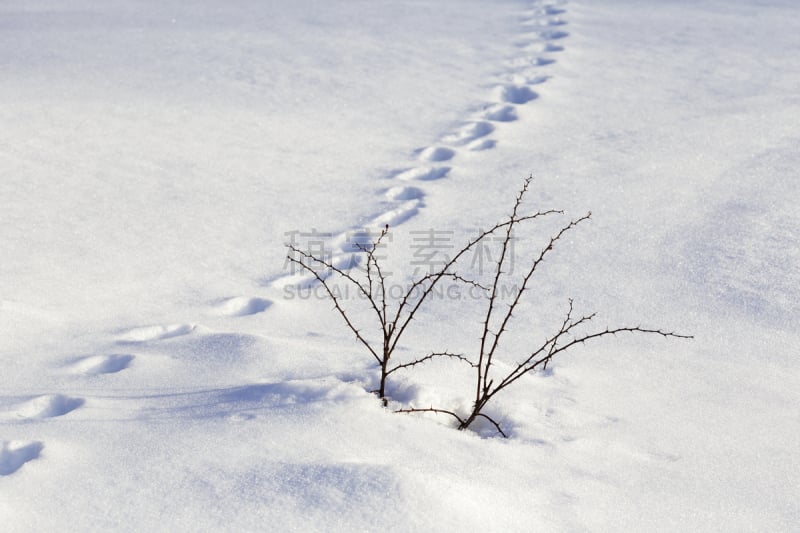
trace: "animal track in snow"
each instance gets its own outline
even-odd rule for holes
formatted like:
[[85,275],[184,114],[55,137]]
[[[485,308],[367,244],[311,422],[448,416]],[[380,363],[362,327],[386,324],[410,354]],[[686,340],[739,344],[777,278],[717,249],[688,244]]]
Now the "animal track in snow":
[[502,81],[517,85],[536,85],[541,84],[547,81],[550,77],[537,74],[533,72],[526,72],[524,69],[523,71],[507,74]]
[[558,15],[562,14],[566,12],[566,10],[548,5],[540,9],[539,13],[543,15],[550,16]]
[[390,226],[396,226],[407,220],[416,214],[421,203],[420,199],[416,199],[406,201],[397,207],[374,217],[367,226],[382,228],[387,224]]
[[539,38],[546,41],[550,41],[562,39],[570,35],[567,32],[558,30],[546,30],[544,31],[538,32]]
[[563,20],[557,17],[553,18],[543,19],[536,17],[532,17],[522,21],[522,26],[533,27],[552,27],[566,25],[567,23]]
[[515,108],[510,105],[494,105],[486,108],[483,112],[483,118],[491,121],[502,122],[509,122],[517,120],[518,118]]
[[[512,59],[507,61],[508,66],[515,69],[523,69],[539,67],[551,64],[555,62],[553,59],[534,56],[532,57],[524,57]],[[548,45],[542,48],[544,50]]]
[[[300,270],[299,267],[295,267],[296,271],[286,274],[271,281],[272,285],[278,288],[294,287],[303,288],[309,287],[316,283],[317,279],[311,274],[303,270]],[[327,270],[320,273],[320,276],[324,279],[330,276],[330,274]]]
[[544,47],[544,51],[547,52],[559,52],[564,50],[564,47],[551,43],[546,43]]
[[450,167],[438,167],[422,166],[424,167],[419,167],[403,170],[394,175],[394,178],[402,180],[413,180],[430,181],[440,179],[446,176],[450,172]]
[[221,315],[238,317],[251,315],[263,312],[273,303],[269,300],[255,297],[231,297],[217,303],[214,307],[216,312]]
[[[384,196],[393,202],[394,206],[371,217],[361,225],[361,229],[345,232],[333,237],[329,243],[332,256],[325,259],[336,269],[348,270],[357,266],[362,260],[360,253],[372,243],[378,234],[386,225],[397,226],[416,215],[423,204],[424,193],[421,189],[411,186],[394,186],[385,191]],[[394,174],[393,178],[403,180],[428,181],[442,178],[450,171],[450,167],[425,167],[406,168]],[[291,273],[273,278],[270,282],[274,287],[283,289],[291,286],[301,288],[309,287],[320,281],[312,274],[299,268]],[[331,275],[330,269],[326,269],[319,274],[324,279]]]
[[481,151],[491,149],[495,147],[498,141],[491,139],[479,139],[471,143],[466,146],[467,150],[472,151]]
[[25,463],[38,458],[41,452],[44,447],[43,443],[36,441],[29,442],[19,441],[0,441],[0,476],[10,475],[20,469]]
[[453,158],[455,154],[454,150],[450,148],[437,146],[431,146],[420,151],[418,158],[423,161],[438,162],[447,161]]
[[385,193],[386,198],[397,201],[404,201],[422,199],[424,196],[424,192],[419,188],[411,186],[398,186],[388,189]]
[[334,238],[331,243],[333,249],[337,249],[345,253],[357,253],[364,250],[365,248],[369,248],[376,236],[364,229],[360,229],[343,233]]
[[502,85],[495,88],[492,95],[499,101],[517,104],[524,104],[539,97],[533,90],[526,86],[508,85]]
[[100,355],[84,357],[72,364],[70,368],[73,373],[89,375],[94,375],[116,373],[126,369],[134,359],[134,355],[126,354],[110,354],[108,355]]
[[122,334],[117,340],[120,344],[139,343],[165,339],[185,335],[190,333],[194,330],[196,326],[192,324],[175,324],[171,325],[160,325],[146,326],[133,328]]
[[484,121],[478,121],[465,124],[453,132],[444,136],[441,141],[449,144],[460,145],[466,144],[474,140],[488,135],[494,131],[494,127],[491,123]]
[[7,419],[41,419],[62,416],[80,407],[85,403],[85,399],[72,397],[59,394],[51,394],[36,397],[18,405],[3,417]]

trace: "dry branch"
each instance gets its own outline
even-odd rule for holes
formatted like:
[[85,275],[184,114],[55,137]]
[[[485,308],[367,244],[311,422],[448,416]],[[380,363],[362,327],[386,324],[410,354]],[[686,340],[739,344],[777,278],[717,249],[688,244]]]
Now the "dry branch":
[[[467,429],[478,417],[488,420],[502,436],[507,436],[498,423],[483,412],[490,400],[525,375],[546,367],[554,357],[590,340],[625,333],[658,335],[664,337],[687,338],[691,336],[637,326],[616,327],[587,333],[579,332],[596,317],[593,313],[573,319],[574,305],[570,298],[568,309],[559,329],[541,344],[511,366],[511,370],[497,376],[495,361],[499,354],[502,339],[534,275],[565,234],[591,218],[591,212],[570,221],[553,234],[531,261],[512,293],[508,295],[501,289],[510,271],[507,267],[510,260],[511,246],[515,227],[545,216],[564,213],[559,210],[545,210],[522,216],[520,211],[532,180],[527,178],[517,195],[508,218],[481,232],[465,244],[441,267],[414,280],[400,298],[391,302],[386,285],[387,277],[375,252],[390,229],[388,225],[369,246],[357,243],[358,250],[366,255],[366,267],[363,280],[330,262],[289,244],[289,260],[311,273],[324,289],[347,326],[375,359],[380,367],[380,387],[375,391],[386,406],[388,402],[385,396],[387,377],[398,370],[409,369],[437,358],[445,358],[465,362],[475,369],[475,396],[470,412],[465,416],[440,408],[409,408],[396,410],[403,413],[426,412],[451,415],[459,422],[458,429]],[[391,363],[394,351],[423,304],[443,278],[480,289],[486,294],[486,309],[482,320],[480,341],[475,362],[463,354],[445,351],[435,352],[403,363]],[[500,252],[494,266],[491,285],[487,286],[454,271],[461,258],[486,238],[501,231]],[[330,285],[337,278],[355,286],[376,318],[381,340],[379,345],[366,339],[354,322],[353,316]]]

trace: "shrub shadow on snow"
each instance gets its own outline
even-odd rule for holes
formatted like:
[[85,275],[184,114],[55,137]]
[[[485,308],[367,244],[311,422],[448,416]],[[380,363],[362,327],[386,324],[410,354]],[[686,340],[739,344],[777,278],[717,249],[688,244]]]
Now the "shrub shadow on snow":
[[195,418],[224,418],[234,416],[238,418],[253,418],[259,412],[279,409],[298,408],[317,403],[334,403],[363,398],[365,395],[362,389],[336,380],[288,380],[283,382],[267,383],[256,383],[224,388],[165,394],[156,394],[129,398],[138,400],[142,406],[135,416],[145,419]]
[[393,381],[388,381],[386,388],[386,395],[389,400],[405,404],[413,402],[420,396],[421,390],[420,386],[412,383],[407,380],[397,379]]
[[224,403],[233,403],[243,405],[278,407],[324,401],[337,401],[352,396],[352,390],[340,382],[334,382],[306,380],[273,383],[255,384],[238,387],[224,391],[219,396],[219,400]]
[[[385,393],[388,401],[403,404],[407,404],[412,403],[419,399],[422,389],[420,386],[411,382],[407,379],[401,377],[395,378],[387,381]],[[379,387],[379,377],[376,369],[370,368],[359,371],[354,371],[337,374],[336,378],[343,382],[358,388],[370,394],[375,394]]]

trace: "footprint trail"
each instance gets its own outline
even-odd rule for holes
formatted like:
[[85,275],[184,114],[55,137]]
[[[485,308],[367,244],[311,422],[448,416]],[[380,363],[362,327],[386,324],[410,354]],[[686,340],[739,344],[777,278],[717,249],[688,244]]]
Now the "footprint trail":
[[[426,191],[439,181],[453,178],[454,170],[483,151],[494,149],[498,143],[497,136],[525,117],[520,108],[537,100],[540,96],[532,87],[546,82],[551,77],[546,68],[557,61],[551,55],[563,51],[567,24],[562,16],[567,11],[539,0],[534,0],[521,15],[517,43],[510,43],[511,55],[500,66],[499,73],[479,84],[487,88],[487,94],[472,106],[451,129],[444,131],[429,143],[425,143],[410,151],[407,160],[393,163],[396,170],[379,175],[381,183],[376,194],[377,208],[354,225],[336,233],[326,234],[325,241],[331,253],[327,259],[335,269],[347,270],[358,266],[363,259],[362,250],[373,242],[377,234],[387,226],[395,227],[413,218],[425,207]],[[227,359],[216,361],[220,353],[230,357],[244,357],[245,348],[258,339],[236,334],[207,334],[192,323],[174,323],[133,327],[118,333],[113,340],[114,344],[138,346],[189,336],[168,345],[188,362],[227,366]],[[26,398],[0,414],[0,420],[42,424],[53,423],[53,419],[66,416],[85,405],[85,398],[54,393]],[[130,352],[86,356],[69,361],[65,368],[77,380],[100,380],[115,379],[110,376],[130,369],[137,356]],[[45,443],[38,441],[2,441],[0,445],[0,477],[15,474],[27,463],[40,457]],[[225,317],[246,317],[265,312],[274,304],[270,299],[247,296],[231,296],[208,304],[204,313]],[[272,287],[308,287],[317,283],[317,278],[308,272],[279,273],[269,281]],[[244,391],[239,394],[261,396],[278,392],[285,396],[285,391],[276,388],[262,387]]]
[[[454,168],[453,164],[468,154],[494,149],[498,143],[495,135],[521,119],[518,109],[538,99],[539,95],[532,87],[546,82],[550,77],[545,69],[557,61],[551,55],[564,50],[563,39],[567,37],[565,13],[562,2],[554,3],[544,0],[533,0],[519,15],[519,36],[512,46],[513,54],[503,62],[501,72],[487,85],[491,88],[487,100],[473,108],[473,112],[463,117],[461,122],[452,129],[441,134],[437,141],[412,151],[412,165],[384,174],[383,179],[395,182],[413,182],[414,186],[401,184],[391,185],[378,191],[382,197],[380,213],[362,217],[360,224],[336,234],[331,234],[329,240],[331,253],[327,259],[338,268],[351,268],[359,264],[359,246],[344,245],[352,235],[366,231],[367,237],[361,245],[368,246],[372,241],[369,235],[387,226],[394,227],[414,218],[424,206],[426,184],[451,178]],[[270,282],[273,287],[282,288],[291,285],[306,287],[318,281],[313,275],[303,272],[277,274]]]

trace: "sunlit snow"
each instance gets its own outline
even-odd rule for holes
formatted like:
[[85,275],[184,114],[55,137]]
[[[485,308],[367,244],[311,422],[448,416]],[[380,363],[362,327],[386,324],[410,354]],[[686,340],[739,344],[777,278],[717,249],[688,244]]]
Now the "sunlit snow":
[[[5,531],[793,531],[800,519],[800,377],[796,360],[800,346],[800,5],[790,0],[627,1],[527,0],[136,1],[34,0],[0,2],[0,530]],[[458,432],[446,416],[392,413],[402,406],[438,406],[463,413],[472,402],[471,368],[444,359],[392,376],[386,408],[376,396],[375,361],[346,327],[315,279],[286,261],[286,243],[299,243],[344,269],[364,267],[358,248],[389,224],[391,239],[383,253],[398,285],[427,264],[419,240],[430,235],[444,253],[507,215],[523,179],[533,174],[528,209],[563,209],[568,217],[593,216],[552,251],[510,330],[506,366],[562,319],[568,299],[603,326],[640,324],[694,335],[694,340],[618,336],[580,347],[510,387],[490,408],[510,436],[502,439],[489,425]],[[475,350],[480,340],[481,301],[451,294],[424,307],[398,353],[404,358],[439,350]],[[535,250],[542,242],[520,240],[516,252]]]

